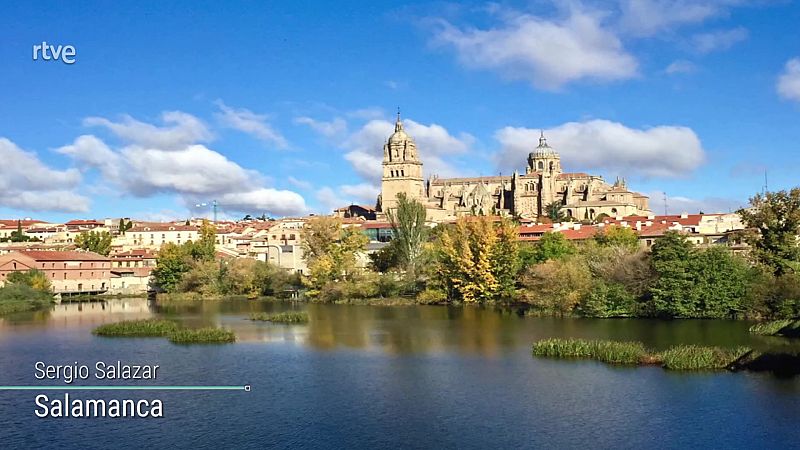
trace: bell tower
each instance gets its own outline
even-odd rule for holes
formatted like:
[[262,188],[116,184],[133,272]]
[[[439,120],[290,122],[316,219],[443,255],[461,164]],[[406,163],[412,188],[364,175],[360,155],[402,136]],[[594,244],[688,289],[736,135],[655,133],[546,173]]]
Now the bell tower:
[[403,125],[398,108],[397,119],[395,125],[395,130],[384,146],[384,153],[382,166],[383,170],[381,192],[381,210],[385,212],[396,207],[397,202],[396,197],[398,193],[404,192],[408,198],[418,200],[424,203],[424,183],[422,171],[423,165],[419,159],[415,142],[404,130]]

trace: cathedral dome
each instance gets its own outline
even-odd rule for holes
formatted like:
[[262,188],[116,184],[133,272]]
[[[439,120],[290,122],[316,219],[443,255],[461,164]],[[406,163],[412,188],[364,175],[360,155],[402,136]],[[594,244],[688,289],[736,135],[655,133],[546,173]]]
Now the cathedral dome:
[[404,130],[403,125],[398,112],[397,120],[395,126],[395,130],[393,134],[389,137],[388,142],[390,145],[395,144],[402,144],[408,141],[414,141]]
[[556,152],[548,145],[545,137],[542,130],[539,140],[539,144],[533,152],[529,155],[536,158],[551,157],[556,156]]

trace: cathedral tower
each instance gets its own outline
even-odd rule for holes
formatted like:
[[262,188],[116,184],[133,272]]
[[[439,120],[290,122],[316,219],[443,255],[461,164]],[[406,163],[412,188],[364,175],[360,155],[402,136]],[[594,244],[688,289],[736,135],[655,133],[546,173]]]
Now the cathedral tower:
[[403,192],[410,198],[425,202],[424,195],[424,183],[422,171],[423,164],[419,159],[415,142],[405,131],[398,111],[394,132],[384,146],[383,170],[380,203],[381,209],[384,213],[396,207],[396,197],[398,193]]

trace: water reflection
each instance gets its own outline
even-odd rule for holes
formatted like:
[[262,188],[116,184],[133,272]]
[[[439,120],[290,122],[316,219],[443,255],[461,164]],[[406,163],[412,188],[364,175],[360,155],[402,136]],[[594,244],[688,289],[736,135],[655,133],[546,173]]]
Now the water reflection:
[[[58,328],[87,334],[94,327],[104,323],[158,316],[172,318],[192,327],[221,326],[235,331],[240,342],[289,342],[322,350],[346,348],[396,354],[433,353],[448,351],[494,357],[528,348],[537,339],[548,337],[577,337],[643,341],[646,345],[659,349],[680,343],[728,346],[745,345],[760,349],[779,347],[798,348],[798,344],[786,339],[754,336],[747,333],[748,323],[735,321],[666,321],[623,319],[613,320],[591,319],[565,319],[545,317],[521,317],[511,310],[502,308],[425,306],[387,307],[252,301],[247,300],[180,302],[160,305],[143,298],[61,304],[44,311],[17,314],[0,319],[0,335],[26,330]],[[306,310],[310,317],[309,324],[287,325],[251,321],[247,319],[251,312],[279,312],[288,310]]]

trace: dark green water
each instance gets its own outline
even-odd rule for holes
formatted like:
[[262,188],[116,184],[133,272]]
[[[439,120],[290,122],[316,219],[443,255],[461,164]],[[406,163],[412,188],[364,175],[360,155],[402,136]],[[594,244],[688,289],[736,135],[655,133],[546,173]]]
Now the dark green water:
[[[34,416],[34,397],[41,392],[0,392],[0,447],[129,448],[148,446],[187,448],[528,448],[532,447],[669,448],[704,447],[751,448],[795,447],[800,437],[800,379],[748,373],[671,373],[655,367],[621,368],[588,361],[560,361],[531,358],[530,343],[544,337],[578,337],[640,340],[657,349],[680,343],[761,348],[788,344],[786,340],[748,335],[748,323],[728,321],[671,321],[566,319],[521,317],[505,310],[425,306],[389,307],[247,302],[201,302],[157,308],[141,299],[59,306],[50,311],[0,319],[0,385],[44,384],[34,378],[34,363],[64,364],[119,360],[131,364],[160,364],[159,377],[153,384],[252,384],[252,392],[80,393],[77,398],[158,398],[164,400],[164,419],[119,419],[101,418],[41,419]],[[219,325],[237,332],[238,343],[219,346],[178,346],[161,339],[116,339],[91,336],[91,330],[102,323],[161,315],[175,318],[189,326]],[[311,321],[306,325],[282,325],[245,320],[250,311],[308,310]],[[92,379],[80,384],[101,384]]]

